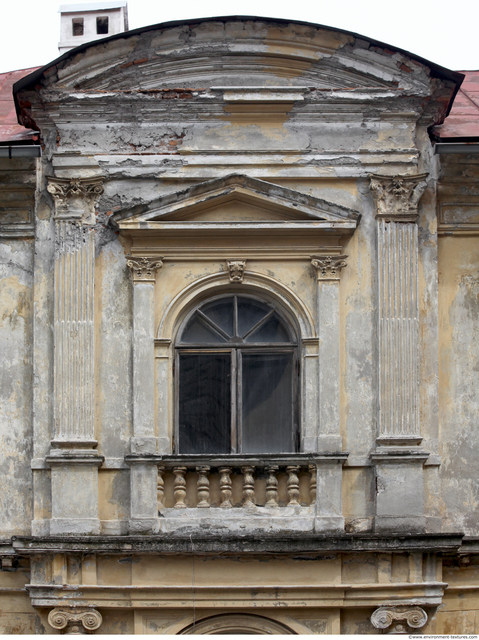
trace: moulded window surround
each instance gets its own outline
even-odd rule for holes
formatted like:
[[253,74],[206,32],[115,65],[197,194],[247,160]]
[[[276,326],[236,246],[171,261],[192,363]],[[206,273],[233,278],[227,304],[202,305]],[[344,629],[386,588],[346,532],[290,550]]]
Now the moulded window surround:
[[72,35],[75,36],[83,36],[84,34],[84,19],[82,18],[73,18],[72,21]]
[[297,336],[274,305],[252,296],[229,294],[207,300],[191,312],[182,325],[176,345],[175,379],[176,389],[176,417],[175,450],[179,454],[277,453],[296,452],[298,448],[297,410],[298,376]]

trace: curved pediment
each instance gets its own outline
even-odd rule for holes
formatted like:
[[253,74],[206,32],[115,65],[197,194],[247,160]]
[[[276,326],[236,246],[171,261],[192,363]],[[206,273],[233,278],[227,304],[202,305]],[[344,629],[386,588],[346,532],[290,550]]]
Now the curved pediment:
[[305,86],[316,89],[373,88],[404,88],[420,90],[430,86],[430,76],[447,77],[448,71],[405,52],[352,33],[323,26],[277,19],[238,17],[225,17],[160,24],[120,34],[104,40],[78,47],[18,84],[22,88],[39,82],[49,88],[85,91],[149,91],[177,87],[197,89],[230,86]]
[[243,175],[232,174],[226,177],[215,179],[200,183],[177,192],[168,194],[147,204],[118,211],[111,218],[112,223],[122,229],[156,229],[177,227],[202,228],[209,224],[216,228],[233,225],[238,227],[265,225],[280,228],[290,225],[294,228],[311,226],[351,233],[358,226],[359,214],[354,210],[287,188]]

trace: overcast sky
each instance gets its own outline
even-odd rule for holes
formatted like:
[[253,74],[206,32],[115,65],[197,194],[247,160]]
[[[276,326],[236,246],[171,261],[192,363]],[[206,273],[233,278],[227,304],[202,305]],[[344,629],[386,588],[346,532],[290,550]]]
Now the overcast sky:
[[[131,29],[161,22],[191,18],[231,15],[257,15],[302,20],[349,30],[404,49],[443,66],[456,70],[479,69],[479,0],[290,0],[281,2],[275,0],[128,0],[129,25]],[[69,4],[68,0],[0,0],[0,72],[43,65],[58,57],[59,23],[59,4]]]

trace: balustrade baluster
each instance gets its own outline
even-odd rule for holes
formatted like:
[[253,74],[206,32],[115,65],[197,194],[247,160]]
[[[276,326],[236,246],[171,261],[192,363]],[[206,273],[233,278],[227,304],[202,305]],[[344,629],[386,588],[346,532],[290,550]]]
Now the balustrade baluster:
[[288,474],[287,486],[287,490],[289,498],[288,506],[299,506],[298,498],[299,496],[299,479],[297,474],[299,470],[300,466],[288,466],[286,470]]
[[222,501],[220,505],[221,508],[232,508],[231,498],[232,494],[232,483],[231,478],[232,468],[228,467],[219,467],[220,479],[220,485],[221,499]]
[[197,466],[196,470],[198,474],[197,486],[197,490],[198,500],[197,508],[209,508],[210,506],[209,498],[210,496],[209,480],[207,475],[210,470],[210,466]]
[[186,496],[186,483],[185,476],[187,469],[186,467],[176,467],[172,470],[175,476],[174,484],[175,508],[186,508],[186,505],[184,501]]
[[309,467],[309,471],[311,475],[310,482],[310,493],[311,505],[316,504],[317,496],[317,469],[316,465],[312,464]]
[[276,474],[279,468],[278,466],[270,466],[267,468],[266,491],[266,500],[265,507],[278,507],[278,482]]
[[158,466],[157,487],[157,496],[158,510],[165,508],[164,507],[163,501],[164,493],[164,482],[163,475],[165,470],[165,466]]
[[254,500],[255,496],[254,485],[254,475],[253,477],[254,470],[254,466],[242,466],[243,478],[243,507],[248,507],[255,506],[255,502]]

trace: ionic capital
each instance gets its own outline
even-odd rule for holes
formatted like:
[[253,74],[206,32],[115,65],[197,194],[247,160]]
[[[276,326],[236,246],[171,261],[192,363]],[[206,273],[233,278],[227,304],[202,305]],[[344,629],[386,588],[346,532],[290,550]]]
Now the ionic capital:
[[311,263],[316,272],[318,281],[336,281],[340,279],[341,270],[347,265],[346,258],[349,256],[345,255],[337,256],[311,256]]
[[388,629],[387,634],[410,634],[412,630],[422,628],[426,623],[428,618],[426,612],[421,608],[417,606],[393,606],[389,607],[380,607],[371,615],[371,623],[377,629]]
[[50,626],[66,634],[78,635],[93,631],[99,628],[102,623],[102,617],[100,613],[94,609],[90,608],[55,608],[48,614],[48,622]]
[[139,257],[127,256],[127,265],[131,271],[133,282],[154,283],[156,278],[156,270],[161,268],[163,265],[163,257],[156,258],[148,257]]
[[428,173],[409,176],[392,176],[370,175],[370,187],[376,202],[377,212],[377,218],[382,218],[388,221],[417,222],[418,213],[417,209],[418,203],[426,188],[427,184],[426,180]]
[[98,198],[103,192],[103,186],[104,178],[101,176],[86,178],[60,178],[48,176],[47,191],[53,196],[55,203],[55,219],[75,222],[78,224],[86,224],[90,225],[95,223],[95,204]]
[[244,272],[246,264],[246,260],[234,259],[236,260],[228,260],[227,265],[230,277],[230,282],[235,283],[243,283]]

